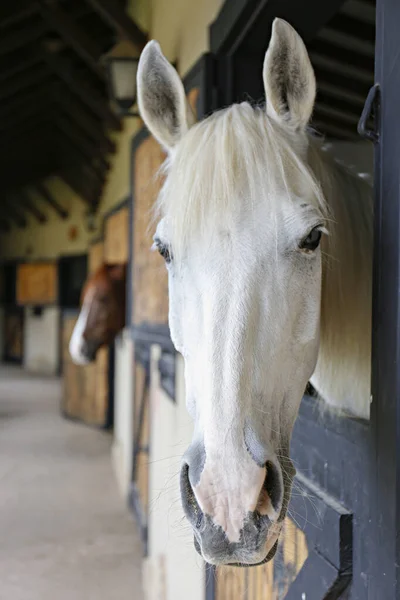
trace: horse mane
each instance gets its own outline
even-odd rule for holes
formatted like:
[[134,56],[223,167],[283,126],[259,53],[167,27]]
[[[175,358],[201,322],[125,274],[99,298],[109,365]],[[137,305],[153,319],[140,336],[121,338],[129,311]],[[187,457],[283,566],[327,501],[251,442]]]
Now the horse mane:
[[[313,199],[324,217],[328,215],[329,209],[319,184],[309,166],[302,156],[307,142],[305,135],[303,145],[293,146],[293,138],[280,125],[268,117],[264,107],[254,107],[244,102],[216,112],[190,129],[164,163],[162,173],[167,175],[156,205],[156,216],[168,218],[175,259],[180,256],[191,239],[203,240],[218,231],[221,225],[229,226],[246,205],[255,206],[262,201],[267,188],[271,199],[278,196],[276,192],[284,186],[290,195],[299,191],[292,188],[299,179],[295,174],[299,174],[313,192]],[[179,189],[185,194],[183,199]]]
[[300,197],[302,192],[293,188],[301,181],[311,190],[313,202],[327,221],[329,233],[323,244],[323,272],[320,349],[317,367],[311,382],[333,407],[364,417],[369,416],[370,380],[372,268],[372,193],[368,183],[338,163],[321,149],[322,143],[309,132],[302,140],[268,117],[264,107],[254,107],[245,102],[219,111],[191,128],[164,163],[162,173],[167,175],[156,205],[156,215],[167,219],[175,259],[180,259],[191,240],[205,240],[234,221],[246,205],[252,207],[265,200],[266,188],[272,211],[275,198],[286,188],[289,196]]
[[369,418],[371,363],[372,274],[373,222],[373,203],[372,188],[366,180],[333,159],[329,153],[322,151],[319,146],[311,143],[309,149],[309,163],[321,186],[332,217],[329,223],[329,234],[324,241],[323,279],[322,283],[320,348],[317,363],[312,382],[323,398],[335,409],[364,418]]

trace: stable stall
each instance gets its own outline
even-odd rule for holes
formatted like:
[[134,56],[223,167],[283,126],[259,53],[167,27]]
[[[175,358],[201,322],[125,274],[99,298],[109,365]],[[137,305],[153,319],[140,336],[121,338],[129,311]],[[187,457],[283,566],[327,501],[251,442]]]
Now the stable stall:
[[[62,321],[63,384],[64,388],[62,410],[65,416],[98,427],[109,428],[113,426],[114,416],[114,348],[109,347],[100,348],[93,363],[85,366],[74,365],[69,352],[69,342],[79,314],[79,304],[75,301],[75,307],[64,307]],[[126,264],[128,252],[128,216],[126,204],[122,203],[105,216],[103,226],[104,236],[91,243],[87,257],[88,269],[88,278],[92,275],[104,264]],[[80,282],[81,293],[86,276]]]

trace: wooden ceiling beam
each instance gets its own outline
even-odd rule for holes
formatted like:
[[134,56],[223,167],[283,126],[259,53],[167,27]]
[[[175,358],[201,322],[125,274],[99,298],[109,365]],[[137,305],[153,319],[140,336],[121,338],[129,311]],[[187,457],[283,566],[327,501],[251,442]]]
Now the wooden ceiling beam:
[[19,178],[17,172],[14,177],[10,177],[8,181],[5,182],[5,192],[10,192],[16,190],[33,186],[37,183],[42,181],[50,177],[55,175],[57,171],[57,167],[51,167],[50,168],[48,164],[44,164],[39,170],[38,166],[35,171],[25,173],[23,178],[20,177]]
[[0,64],[0,84],[4,85],[4,82],[18,74],[26,71],[37,65],[40,61],[39,57],[34,53],[28,55],[27,59],[22,61],[14,61],[6,65],[1,63],[5,63],[7,61],[2,61]]
[[114,0],[87,0],[92,7],[114,30],[118,34],[130,40],[137,45],[139,49],[142,49],[148,40],[147,34],[141,30],[141,29],[124,10],[119,3]]
[[27,138],[27,132],[19,132],[11,143],[4,143],[0,149],[0,161],[2,165],[2,193],[8,190],[25,187],[27,185],[48,176],[57,171],[58,167],[58,157],[54,152],[52,148],[52,131],[41,131],[33,142]]
[[[68,164],[76,164],[78,157],[83,178],[97,189],[103,185],[108,164],[95,165],[90,159],[94,157],[93,147],[90,147],[90,156],[83,151],[76,138],[71,134],[72,128],[67,132],[66,124],[60,127],[57,123],[50,120],[50,115],[46,113],[41,121],[33,121],[30,128],[23,127],[19,130],[13,132],[13,140],[11,144],[6,142],[0,149],[0,156],[5,172],[12,173],[14,166],[18,165],[18,171],[22,169],[27,181],[37,180],[36,171],[43,164],[49,164],[50,155],[52,159],[52,168],[45,172],[47,176],[56,171],[56,165],[61,163]],[[41,131],[45,132],[45,140],[40,140]],[[26,162],[30,167],[24,168]],[[11,176],[11,184],[13,181],[13,176]],[[51,133],[49,138],[49,130]]]
[[[31,1],[32,0],[26,0],[23,7],[19,9],[15,10],[15,5],[13,5],[11,10],[5,15],[0,13],[0,29],[3,30],[8,27],[13,26],[23,20],[33,16],[37,11],[37,9]],[[21,5],[21,2],[18,3]],[[10,7],[10,4],[7,6]]]
[[103,81],[105,81],[105,74],[103,68],[99,65],[99,60],[102,54],[102,50],[69,15],[69,14],[58,5],[50,3],[45,0],[37,0],[37,4],[43,17],[51,28],[53,28],[62,38],[76,53],[95,74]]
[[17,211],[19,210],[15,210],[15,207],[11,205],[8,199],[3,198],[1,204],[2,208],[6,210],[8,216],[20,229],[26,228],[27,224],[26,218]]
[[41,19],[35,26],[28,22],[24,28],[16,32],[12,32],[9,34],[2,37],[0,44],[0,56],[16,51],[18,49],[36,41],[45,34],[48,29],[46,24]]
[[36,206],[31,199],[26,191],[22,189],[15,193],[11,196],[15,199],[16,203],[32,215],[39,223],[43,224],[47,222],[47,218],[45,214],[39,209]]
[[121,130],[121,121],[110,108],[108,101],[109,100],[102,96],[79,75],[74,70],[71,64],[66,60],[49,52],[44,51],[43,56],[48,65],[52,70],[69,88],[87,107],[111,128],[115,130]]
[[[20,129],[27,125],[28,127],[33,119],[43,121],[48,116],[56,105],[55,101],[49,97],[42,103],[34,103],[26,105],[19,115],[17,114],[11,115],[7,118],[3,118],[0,112],[0,133],[5,135],[8,131],[13,137],[14,129]],[[32,125],[36,125],[35,121]]]
[[82,106],[71,94],[67,95],[60,93],[56,93],[55,98],[58,105],[65,117],[75,122],[82,132],[84,133],[105,152],[114,153],[116,150],[116,144],[107,135],[105,131],[101,128],[92,115],[82,108]]
[[86,166],[86,174],[85,176],[90,187],[103,184],[105,176],[105,170],[101,171],[94,169],[92,165],[88,163],[86,156],[82,152],[66,135],[64,137],[59,146],[61,162],[67,167],[79,165],[81,172],[81,174]]
[[87,178],[82,177],[82,173],[80,167],[78,170],[70,166],[60,171],[60,176],[70,188],[78,194],[89,206],[93,208],[97,205],[102,189],[104,182],[97,182],[90,183]]
[[4,233],[8,233],[11,231],[11,227],[8,221],[1,217],[0,220],[0,230],[4,232]]
[[22,112],[29,105],[43,104],[48,96],[50,90],[53,91],[54,87],[54,83],[51,87],[45,86],[47,87],[42,86],[35,88],[15,98],[7,99],[7,101],[0,104],[0,118],[7,119]]
[[69,215],[68,211],[63,207],[59,203],[53,196],[49,191],[45,184],[42,182],[35,184],[34,188],[39,194],[53,209],[61,219],[67,219]]
[[51,90],[47,93],[32,94],[26,102],[17,102],[15,107],[11,105],[5,114],[0,108],[0,131],[4,136],[8,130],[13,137],[15,128],[22,128],[25,124],[29,126],[31,119],[45,119],[64,124],[68,131],[74,132],[81,137],[79,141],[91,152],[89,158],[102,156],[116,151],[116,144],[109,139],[96,121],[86,111],[81,109],[77,102],[70,102],[71,98],[67,98],[65,102],[61,100],[62,94],[53,94]]
[[104,152],[93,142],[83,135],[66,119],[59,115],[57,117],[54,121],[56,125],[81,151],[84,156],[86,156],[87,161],[92,164],[95,169],[101,172],[109,170],[110,164],[104,157]]
[[51,146],[54,139],[48,127],[48,122],[41,122],[37,123],[33,123],[28,127],[15,130],[15,133],[9,137],[1,136],[0,152],[1,170],[2,181],[7,175],[7,169],[15,163],[19,163],[19,169],[24,168],[25,156],[30,162],[33,158],[34,162],[44,156],[46,160],[53,154]]
[[9,171],[7,178],[2,179],[2,193],[6,194],[6,193],[33,185],[57,173],[58,166],[47,161],[40,164],[42,165],[37,164],[34,169],[24,169],[22,175],[21,170]]
[[31,117],[14,124],[8,129],[4,129],[1,133],[0,137],[1,141],[0,150],[0,155],[4,153],[3,159],[14,159],[22,156],[26,153],[32,152],[37,146],[46,150],[48,155],[53,151],[50,147],[46,148],[43,139],[54,141],[54,135],[50,135],[51,133],[52,123],[50,123],[47,114],[41,114],[36,117]]
[[43,88],[44,82],[49,79],[50,75],[48,68],[42,64],[38,69],[29,70],[27,73],[19,74],[18,77],[13,77],[12,80],[1,86],[0,97],[0,102],[21,92],[30,87],[37,88]]

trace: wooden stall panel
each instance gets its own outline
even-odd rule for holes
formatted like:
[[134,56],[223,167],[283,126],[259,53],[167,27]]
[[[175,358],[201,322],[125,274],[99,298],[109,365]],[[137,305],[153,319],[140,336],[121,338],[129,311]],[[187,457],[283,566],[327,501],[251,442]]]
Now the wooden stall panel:
[[[102,348],[98,351],[95,362],[86,366],[78,366],[73,363],[69,353],[68,346],[77,317],[73,316],[63,318],[63,410],[66,416],[79,420],[87,424],[98,426],[104,426],[107,421],[109,397],[109,348]],[[104,245],[103,240],[90,245],[88,256],[88,265],[89,275],[93,274],[104,262]]]
[[129,251],[129,211],[128,207],[123,207],[117,212],[109,216],[105,223],[105,231],[104,256],[105,262],[112,264],[120,264],[127,263],[128,259]]
[[137,325],[144,322],[163,324],[167,322],[168,316],[168,289],[167,274],[163,259],[155,252],[150,251],[153,233],[150,228],[151,218],[151,212],[162,184],[161,178],[157,176],[158,171],[165,158],[165,155],[158,143],[153,137],[147,137],[138,149],[135,156],[134,173],[133,262],[133,323]]
[[63,320],[62,335],[63,371],[63,394],[62,407],[65,415],[91,425],[104,426],[107,420],[108,404],[108,349],[100,349],[96,361],[86,366],[78,366],[73,363],[69,353],[69,343],[77,318],[76,316],[64,316]]
[[284,523],[280,544],[274,560],[264,565],[248,568],[226,567],[218,567],[216,573],[216,600],[284,600],[291,584],[295,579],[300,571],[308,555],[308,549],[305,535],[295,524],[291,519],[287,518]]
[[23,309],[17,307],[9,308],[7,307],[5,311],[4,320],[4,359],[7,361],[12,361],[21,362],[23,358]]
[[103,241],[94,243],[90,246],[88,256],[88,266],[89,274],[93,274],[104,262],[104,245]]
[[107,419],[109,396],[109,348],[105,347],[98,350],[96,358],[95,373],[95,386],[96,394],[93,409],[93,417],[95,422],[100,423],[105,423]]
[[17,270],[17,302],[19,305],[30,304],[49,304],[57,302],[57,263],[49,262],[47,263],[27,263],[18,265]]
[[[165,154],[158,143],[153,137],[148,136],[137,149],[134,160],[134,188],[133,233],[133,307],[132,322],[136,325],[146,322],[154,324],[165,324],[168,320],[168,287],[167,274],[164,262],[157,252],[150,252],[154,227],[151,227],[152,211],[159,192],[163,182],[162,177],[158,175],[159,169],[165,159]],[[197,103],[200,89],[194,88],[187,95],[188,101],[196,118],[197,116]]]

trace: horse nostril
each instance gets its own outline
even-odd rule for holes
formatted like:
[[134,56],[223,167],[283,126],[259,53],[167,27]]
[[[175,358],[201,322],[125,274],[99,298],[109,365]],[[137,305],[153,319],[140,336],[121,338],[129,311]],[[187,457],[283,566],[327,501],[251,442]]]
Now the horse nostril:
[[266,515],[270,516],[273,512],[278,513],[280,510],[282,502],[282,496],[283,492],[281,479],[279,470],[272,462],[268,461],[266,464],[266,475],[263,486],[260,493],[256,509],[256,511],[262,515]]
[[99,347],[99,344],[95,341],[87,340],[83,339],[81,349],[82,354],[83,354],[88,361],[92,362],[95,360],[97,351]]
[[180,482],[182,501],[184,511],[188,519],[193,526],[199,529],[203,520],[203,514],[195,496],[189,477],[189,465],[185,463],[182,468],[181,473]]

